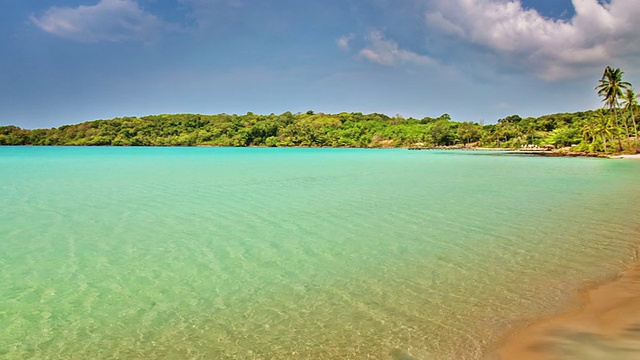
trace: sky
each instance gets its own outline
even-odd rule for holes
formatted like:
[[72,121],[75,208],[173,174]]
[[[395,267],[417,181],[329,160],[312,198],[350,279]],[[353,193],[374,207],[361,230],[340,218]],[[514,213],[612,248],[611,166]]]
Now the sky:
[[594,109],[602,105],[594,89],[606,65],[623,69],[625,81],[640,85],[640,0],[193,0],[4,0],[0,17],[0,125],[15,125],[25,128],[46,128],[98,119],[175,113],[226,114],[302,112],[373,112],[419,118],[450,114],[453,120],[491,123],[515,113],[523,117]]

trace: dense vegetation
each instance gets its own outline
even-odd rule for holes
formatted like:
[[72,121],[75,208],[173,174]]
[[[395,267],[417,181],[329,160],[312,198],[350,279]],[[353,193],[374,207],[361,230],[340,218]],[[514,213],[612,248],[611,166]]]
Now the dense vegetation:
[[391,117],[381,114],[344,113],[336,114],[324,114],[311,112],[294,114],[290,113],[263,115],[248,113],[244,115],[212,115],[184,114],[118,118],[110,120],[99,120],[49,129],[26,130],[15,126],[0,126],[0,145],[103,145],[126,146],[298,146],[321,147],[365,147],[464,146],[470,144],[486,147],[503,147],[518,148],[529,145],[563,147],[571,146],[575,151],[598,152],[637,151],[637,124],[638,104],[629,84],[621,81],[621,71],[607,67],[597,90],[604,98],[606,108],[590,111],[523,118],[515,114],[498,120],[496,124],[482,125],[471,122],[455,122],[446,114],[436,118],[406,119],[400,116]]
[[590,140],[583,131],[585,126],[607,114],[606,109],[568,114],[549,115],[537,118],[524,118],[514,115],[498,120],[497,124],[482,126],[476,123],[452,121],[446,113],[438,118],[406,119],[399,116],[391,117],[381,114],[342,113],[338,114],[316,114],[310,111],[304,114],[258,115],[250,113],[243,115],[203,115],[187,114],[132,117],[93,121],[51,129],[24,130],[14,126],[0,127],[0,145],[105,145],[128,146],[189,146],[202,145],[225,146],[318,146],[341,147],[405,147],[420,144],[424,146],[439,146],[462,145],[473,143],[489,147],[520,147],[526,144],[565,146]]

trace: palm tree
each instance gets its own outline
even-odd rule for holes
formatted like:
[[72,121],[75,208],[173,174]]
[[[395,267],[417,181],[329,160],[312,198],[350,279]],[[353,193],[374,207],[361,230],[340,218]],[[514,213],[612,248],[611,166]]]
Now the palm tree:
[[[613,115],[614,121],[614,126],[618,126],[617,112],[620,105],[619,100],[623,95],[623,91],[631,87],[631,84],[622,80],[622,76],[623,72],[618,68],[614,69],[609,66],[607,66],[604,71],[602,78],[599,81],[600,84],[594,88],[598,91],[598,95],[604,97],[603,101]],[[619,146],[619,150],[622,150],[622,144],[619,136],[618,138]],[[625,121],[625,128],[627,128],[627,137],[628,135],[628,128]]]
[[607,151],[607,138],[610,138],[613,142],[614,136],[614,130],[618,130],[613,124],[610,117],[605,116],[604,112],[602,111],[597,113],[595,128],[596,133],[600,135],[603,142],[603,146],[605,154]]
[[584,122],[582,127],[581,128],[581,132],[584,140],[589,142],[589,143],[592,147],[595,142],[596,142],[596,138],[598,134],[597,125],[595,119],[591,118],[587,118]]
[[637,154],[639,152],[638,141],[638,129],[636,121],[635,122],[634,108],[638,106],[637,97],[633,89],[626,89],[623,100],[623,104],[625,109],[629,111],[629,115],[632,121],[634,129],[635,141],[635,150]]

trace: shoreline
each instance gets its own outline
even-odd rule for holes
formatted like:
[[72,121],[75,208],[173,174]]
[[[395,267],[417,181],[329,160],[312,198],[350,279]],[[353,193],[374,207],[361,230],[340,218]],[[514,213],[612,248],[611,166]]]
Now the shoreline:
[[636,262],[610,281],[580,290],[577,303],[569,310],[541,318],[509,332],[488,351],[488,359],[499,360],[544,360],[567,359],[595,360],[606,359],[628,360],[640,358],[640,263],[636,254]]
[[612,159],[631,159],[640,160],[640,154],[623,154],[621,155],[615,155],[609,157]]
[[575,152],[562,149],[550,150],[540,148],[536,149],[476,147],[472,146],[447,146],[425,147],[416,147],[408,146],[396,147],[380,146],[368,147],[346,146],[342,147],[322,146],[263,146],[259,145],[239,146],[226,146],[199,144],[200,145],[29,145],[4,145],[0,144],[0,147],[91,147],[98,148],[102,147],[117,148],[224,148],[298,148],[321,149],[388,149],[421,150],[473,151],[484,152],[500,152],[510,155],[549,157],[583,157],[609,159],[627,159],[640,160],[640,153],[635,154],[615,153],[611,154],[603,153]]
[[454,146],[446,146],[444,147],[408,147],[407,150],[438,150],[461,151],[485,151],[502,152],[511,155],[550,157],[584,157],[610,159],[629,159],[640,160],[640,153],[636,154],[614,153],[615,154],[582,152],[576,152],[566,149],[558,149],[552,150],[540,148],[493,148],[468,146],[464,147]]

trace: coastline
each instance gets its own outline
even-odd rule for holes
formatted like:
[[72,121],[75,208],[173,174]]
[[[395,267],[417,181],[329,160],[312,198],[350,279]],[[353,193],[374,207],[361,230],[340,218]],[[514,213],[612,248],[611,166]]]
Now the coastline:
[[610,158],[615,159],[631,159],[640,160],[640,154],[625,154],[621,155],[618,155],[610,156]]
[[584,360],[607,359],[628,360],[640,358],[640,260],[608,282],[579,291],[579,304],[571,310],[542,318],[508,333],[489,353],[488,359],[499,360],[536,360],[579,359]]
[[529,156],[550,157],[584,157],[610,159],[640,159],[640,154],[622,154],[618,153],[610,154],[573,151],[569,148],[556,149],[534,148],[493,148],[469,146],[462,147],[458,146],[439,146],[437,147],[408,147],[407,150],[440,150],[463,151],[483,151],[502,152],[511,155]]
[[151,147],[170,148],[174,147],[187,148],[289,148],[306,148],[329,149],[389,149],[422,150],[474,151],[483,152],[499,152],[509,155],[548,157],[582,157],[608,159],[625,159],[640,160],[640,153],[636,154],[612,153],[614,154],[582,152],[573,151],[566,149],[559,149],[551,150],[540,148],[536,149],[524,148],[500,148],[465,146],[445,146],[425,147],[405,146],[401,147],[383,146],[364,147],[352,146],[301,146],[297,145],[293,146],[272,146],[258,145],[236,146],[226,146],[202,144],[192,145],[33,145],[29,144],[25,145],[8,145],[0,144],[0,147],[118,147]]

